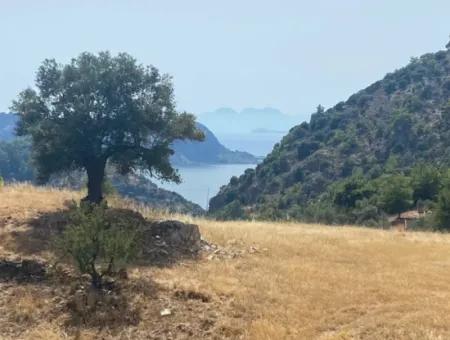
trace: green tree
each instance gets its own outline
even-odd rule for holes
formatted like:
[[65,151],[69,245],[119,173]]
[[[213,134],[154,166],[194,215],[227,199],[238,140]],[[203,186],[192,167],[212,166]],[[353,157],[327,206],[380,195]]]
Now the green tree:
[[415,139],[413,128],[414,126],[413,116],[409,112],[403,111],[398,111],[393,114],[392,118],[391,129],[391,133],[390,137],[392,146],[392,150],[397,153],[400,153],[407,149],[407,148]]
[[319,104],[316,109],[316,113],[321,114],[323,114],[325,111],[324,105],[323,107],[321,104]]
[[450,127],[450,101],[442,107],[442,119],[443,125],[445,129],[449,129]]
[[341,207],[348,208],[355,207],[357,201],[361,200],[370,196],[371,195],[371,191],[366,185],[367,182],[362,175],[358,174],[350,177],[337,183],[334,189],[333,199],[333,203]]
[[392,175],[385,178],[381,184],[380,192],[379,197],[379,203],[387,213],[399,214],[412,206],[412,191],[409,178],[401,175]]
[[15,181],[32,181],[34,177],[33,169],[30,163],[30,141],[27,139],[17,138],[11,141],[0,141],[0,172],[6,182]]
[[450,190],[448,187],[444,187],[439,194],[438,201],[436,208],[435,214],[436,224],[439,229],[444,230],[450,230]]
[[169,157],[174,153],[171,146],[175,139],[201,140],[204,136],[195,126],[195,119],[192,114],[176,112],[171,78],[167,75],[161,75],[156,68],[143,66],[125,52],[112,57],[109,52],[102,52],[97,55],[85,52],[73,59],[69,64],[62,65],[53,60],[45,60],[37,72],[36,84],[37,90],[29,88],[20,93],[12,108],[20,117],[17,131],[18,135],[31,135],[33,159],[37,169],[38,179],[45,182],[51,174],[66,170],[85,169],[88,177],[88,194],[85,199],[96,204],[103,199],[102,187],[106,163],[114,166],[122,175],[142,168],[151,175],[167,181],[180,181],[179,175],[169,162]]
[[384,168],[384,172],[388,174],[395,174],[398,170],[399,165],[398,158],[394,155],[392,153],[386,161]]
[[118,214],[114,214],[114,210],[107,209],[105,202],[97,205],[93,205],[87,202],[82,202],[81,206],[73,205],[69,213],[69,224],[62,234],[55,241],[56,250],[61,255],[74,261],[79,271],[90,275],[92,284],[95,288],[101,288],[105,276],[115,275],[119,269],[124,269],[129,262],[134,259],[138,252],[141,225],[139,220],[135,219],[131,220],[129,216]]
[[415,203],[419,200],[435,200],[438,194],[440,188],[441,182],[441,176],[439,170],[433,166],[422,163],[414,167],[411,172],[411,185],[413,192],[413,198]]

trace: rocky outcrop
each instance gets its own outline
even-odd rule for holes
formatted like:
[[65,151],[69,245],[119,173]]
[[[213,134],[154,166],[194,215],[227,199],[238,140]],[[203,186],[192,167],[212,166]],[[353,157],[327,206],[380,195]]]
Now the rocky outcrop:
[[147,224],[143,232],[143,258],[152,262],[158,265],[169,264],[180,258],[193,258],[197,256],[201,250],[202,246],[201,236],[198,226],[194,224],[187,224],[179,221],[169,220],[164,221],[156,221]]

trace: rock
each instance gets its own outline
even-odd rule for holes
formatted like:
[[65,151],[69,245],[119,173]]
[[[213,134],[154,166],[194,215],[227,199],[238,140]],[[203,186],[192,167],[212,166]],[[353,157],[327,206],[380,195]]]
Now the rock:
[[177,259],[197,256],[202,249],[202,243],[200,233],[197,225],[183,223],[178,221],[168,220],[166,221],[158,221],[147,223],[143,230],[143,258],[150,261],[155,264],[163,264],[172,263]]
[[165,221],[160,221],[153,223],[150,230],[153,237],[158,237],[171,246],[180,249],[188,250],[194,253],[199,251],[201,248],[201,237],[198,226],[193,224],[187,224],[179,221],[171,220]]
[[254,246],[250,246],[249,251],[247,251],[251,254],[253,254],[259,252],[258,248]]
[[164,316],[168,316],[172,314],[170,309],[166,308],[160,311],[160,315],[164,317]]

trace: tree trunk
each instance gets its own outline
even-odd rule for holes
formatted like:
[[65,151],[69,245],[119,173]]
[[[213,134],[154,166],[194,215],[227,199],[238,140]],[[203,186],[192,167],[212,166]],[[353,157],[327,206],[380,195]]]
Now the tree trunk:
[[88,187],[88,195],[84,199],[84,200],[94,204],[99,204],[103,199],[102,187],[105,173],[105,162],[98,161],[86,167],[88,179],[87,189]]

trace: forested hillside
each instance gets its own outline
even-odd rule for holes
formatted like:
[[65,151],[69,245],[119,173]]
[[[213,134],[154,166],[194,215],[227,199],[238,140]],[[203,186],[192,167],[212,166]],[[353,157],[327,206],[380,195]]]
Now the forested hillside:
[[224,164],[228,163],[239,164],[247,164],[256,163],[257,159],[252,155],[250,153],[238,151],[231,151],[221,144],[215,135],[203,124],[197,123],[197,128],[202,131],[205,137],[204,141],[176,141],[174,144],[174,154],[171,158],[171,162],[176,165],[188,165],[201,163],[206,164]]
[[[310,122],[295,126],[291,130],[255,170],[249,169],[238,178],[233,178],[210,203],[210,213],[222,218],[293,218],[331,222],[336,222],[340,212],[345,212],[342,222],[377,223],[373,220],[390,211],[382,205],[382,191],[399,182],[394,176],[405,178],[404,186],[410,191],[411,169],[423,167],[420,163],[425,162],[438,172],[441,179],[445,177],[450,160],[450,50],[423,55],[419,58],[412,58],[408,65],[392,73],[327,110],[320,106],[312,116]],[[348,201],[339,199],[339,194],[354,196]],[[411,198],[411,202],[403,207],[412,206],[418,201]]]

